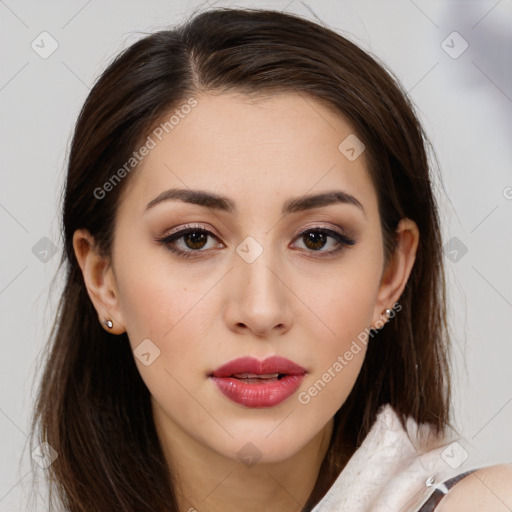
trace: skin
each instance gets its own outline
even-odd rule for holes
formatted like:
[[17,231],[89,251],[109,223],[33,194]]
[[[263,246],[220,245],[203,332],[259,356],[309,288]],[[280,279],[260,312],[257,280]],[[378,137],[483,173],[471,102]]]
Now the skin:
[[469,475],[456,484],[450,491],[441,501],[435,512],[475,512],[479,511],[508,512],[512,511],[512,465],[508,464],[500,464],[483,468]]
[[[299,511],[313,488],[332,433],[333,415],[344,402],[356,380],[366,352],[364,343],[347,365],[306,405],[297,400],[298,393],[308,390],[369,326],[380,326],[386,319],[383,312],[399,299],[413,267],[419,236],[417,225],[406,218],[398,226],[399,246],[385,268],[376,193],[366,167],[365,154],[350,162],[337,147],[353,130],[345,120],[312,98],[291,94],[252,98],[240,94],[196,95],[199,104],[149,153],[127,183],[117,211],[112,260],[102,258],[87,230],[75,231],[74,249],[100,322],[112,318],[114,335],[127,332],[133,350],[146,338],[161,352],[147,367],[136,357],[135,362],[151,394],[154,421],[168,462],[176,476],[175,486],[181,511]],[[274,355],[284,356],[308,370],[297,393],[275,407],[251,409],[226,399],[207,375],[229,360],[248,355],[261,359]],[[229,197],[237,207],[233,213],[174,200],[164,201],[146,211],[146,205],[167,189],[197,189]],[[364,209],[339,203],[284,215],[280,211],[286,199],[339,189],[356,197]],[[200,245],[185,236],[174,242],[174,246],[193,253],[189,259],[173,253],[158,239],[182,229],[187,223],[212,232]],[[330,255],[325,253],[337,247],[335,239],[328,237],[323,246],[306,245],[302,231],[325,227],[346,235],[356,243]],[[250,235],[264,251],[249,264],[235,250]],[[240,460],[237,452],[249,442],[258,462],[250,468]]]

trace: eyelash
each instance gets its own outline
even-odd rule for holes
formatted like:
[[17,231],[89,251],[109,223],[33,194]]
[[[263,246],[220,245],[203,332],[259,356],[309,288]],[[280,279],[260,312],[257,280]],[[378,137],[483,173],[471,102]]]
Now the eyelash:
[[[210,231],[200,227],[187,225],[184,229],[174,233],[157,239],[157,242],[161,243],[171,252],[185,258],[195,257],[194,253],[206,252],[206,250],[199,249],[186,251],[178,249],[171,244],[176,241],[191,233],[203,233],[218,240],[220,239]],[[356,242],[337,232],[327,228],[313,227],[305,230],[298,234],[296,240],[310,232],[322,233],[334,239],[337,243],[338,247],[330,251],[314,250],[307,250],[307,252],[318,253],[323,253],[326,255],[332,255],[337,253],[350,246],[354,246]]]

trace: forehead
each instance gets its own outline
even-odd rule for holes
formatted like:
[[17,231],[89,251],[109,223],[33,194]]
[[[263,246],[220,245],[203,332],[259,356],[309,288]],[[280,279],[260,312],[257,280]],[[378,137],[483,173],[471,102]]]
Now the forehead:
[[[150,133],[154,146],[136,170],[123,194],[124,200],[149,202],[164,190],[175,187],[206,190],[235,198],[240,195],[242,202],[258,201],[261,207],[283,202],[287,198],[335,189],[341,189],[357,197],[371,209],[375,204],[376,198],[368,171],[364,151],[357,159],[349,159],[343,151],[346,145],[343,141],[350,140],[356,135],[348,121],[321,102],[306,95],[295,93],[281,93],[270,96],[250,96],[240,93],[195,94],[196,106],[179,115],[175,115],[172,124],[167,124],[167,129]],[[161,118],[163,123],[169,120],[179,106]]]

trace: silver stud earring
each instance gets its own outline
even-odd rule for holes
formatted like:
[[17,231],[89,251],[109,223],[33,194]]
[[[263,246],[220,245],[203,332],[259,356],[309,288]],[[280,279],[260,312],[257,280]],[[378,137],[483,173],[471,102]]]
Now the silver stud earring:
[[388,318],[389,319],[391,315],[392,311],[393,310],[387,309],[386,308],[385,313]]
[[111,329],[113,328],[113,324],[112,320],[108,319],[105,319],[104,321],[104,325],[105,324],[107,328]]

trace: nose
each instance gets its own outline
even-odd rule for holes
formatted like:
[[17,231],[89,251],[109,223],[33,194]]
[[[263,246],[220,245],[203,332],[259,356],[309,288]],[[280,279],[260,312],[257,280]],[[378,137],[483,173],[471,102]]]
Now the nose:
[[269,337],[283,334],[289,330],[292,324],[292,314],[290,301],[293,294],[277,258],[272,258],[272,250],[266,249],[256,260],[249,263],[235,254],[235,262],[233,270],[229,274],[229,280],[227,287],[229,296],[225,311],[225,320],[230,330],[239,333],[247,332],[259,337]]

